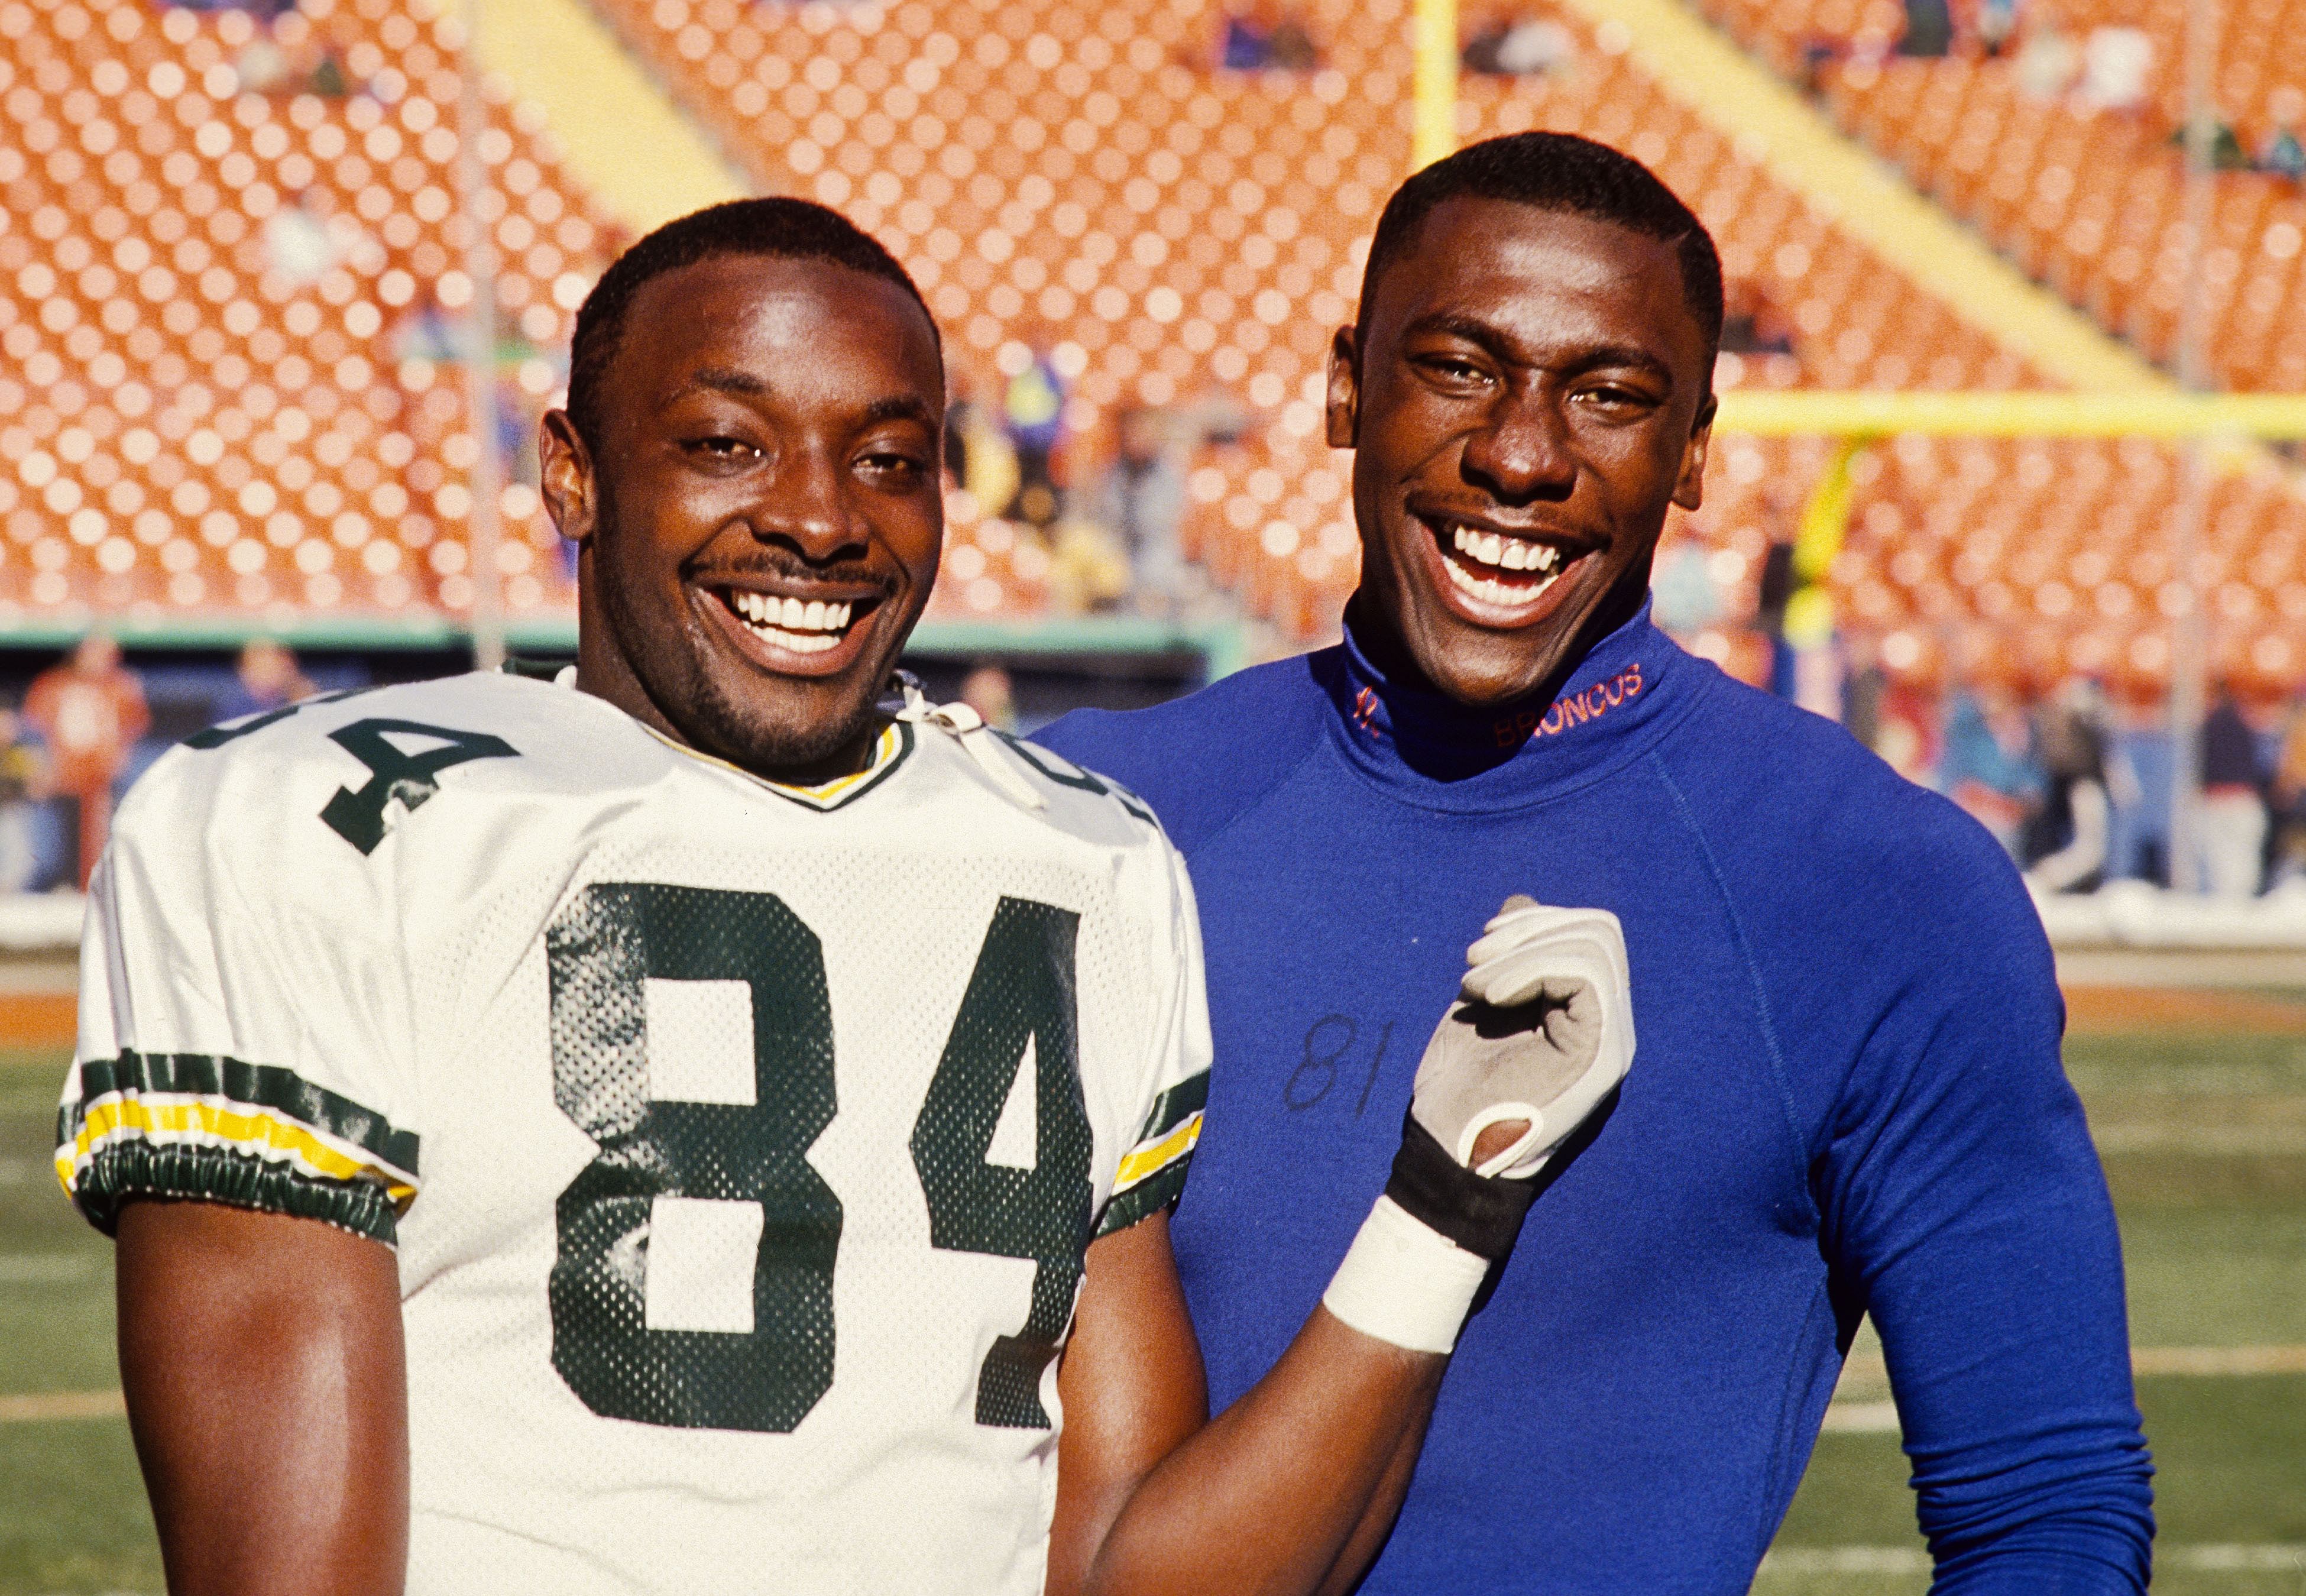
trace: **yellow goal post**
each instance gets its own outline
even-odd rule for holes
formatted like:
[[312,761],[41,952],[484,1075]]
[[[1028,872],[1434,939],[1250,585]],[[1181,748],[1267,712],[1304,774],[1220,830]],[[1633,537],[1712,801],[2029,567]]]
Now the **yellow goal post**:
[[1883,437],[1899,435],[1998,437],[2147,437],[2171,440],[2250,439],[2264,441],[2306,439],[2306,394],[2196,394],[2179,392],[1919,391],[1738,388],[1722,392],[1716,431],[1761,436]]
[[1767,437],[1826,437],[1839,443],[1802,509],[1794,544],[1795,589],[1783,622],[1788,638],[1798,646],[1815,645],[1831,635],[1835,614],[1822,580],[1842,548],[1854,493],[1850,466],[1867,446],[1898,436],[2026,438],[2146,438],[2233,448],[2250,443],[2306,439],[2306,394],[2208,394],[2150,390],[2123,392],[1740,389],[1721,392],[1714,432]]

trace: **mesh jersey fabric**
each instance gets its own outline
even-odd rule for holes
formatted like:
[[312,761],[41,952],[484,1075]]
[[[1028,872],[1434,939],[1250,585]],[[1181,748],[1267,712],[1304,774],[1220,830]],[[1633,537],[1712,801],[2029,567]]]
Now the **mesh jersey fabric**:
[[1174,1200],[1198,1132],[1209,1048],[1192,893],[1177,854],[1129,797],[1038,749],[1008,753],[1046,805],[1032,811],[1003,792],[945,729],[893,724],[865,773],[815,790],[776,787],[666,743],[603,701],[543,682],[482,675],[349,696],[210,732],[163,757],[128,798],[92,891],[78,1054],[61,1109],[59,1177],[99,1226],[138,1193],[179,1194],[318,1217],[397,1245],[409,1365],[413,1596],[452,1591],[1038,1592],[1055,1485],[1055,1364],[1090,1238]]

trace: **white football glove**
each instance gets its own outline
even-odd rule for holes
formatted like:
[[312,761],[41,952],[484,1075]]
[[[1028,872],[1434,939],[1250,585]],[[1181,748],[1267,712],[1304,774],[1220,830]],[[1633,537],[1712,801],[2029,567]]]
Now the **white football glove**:
[[[1389,1180],[1323,1297],[1329,1314],[1362,1333],[1417,1352],[1448,1353],[1488,1273],[1506,1259],[1538,1189],[1528,1181],[1592,1115],[1627,1071],[1635,1046],[1628,967],[1619,922],[1606,910],[1546,908],[1515,895],[1470,948],[1460,994],[1437,1028],[1418,1069],[1403,1141]],[[1509,1146],[1475,1165],[1475,1147],[1485,1129],[1516,1122],[1525,1127]]]
[[[1626,1076],[1635,1048],[1628,966],[1619,922],[1606,909],[1545,908],[1525,895],[1511,896],[1469,951],[1461,996],[1434,1031],[1415,1078],[1411,1114],[1455,1159],[1478,1175],[1519,1179],[1533,1176]],[[1521,1121],[1528,1127],[1511,1145],[1475,1165],[1474,1147],[1485,1129]]]

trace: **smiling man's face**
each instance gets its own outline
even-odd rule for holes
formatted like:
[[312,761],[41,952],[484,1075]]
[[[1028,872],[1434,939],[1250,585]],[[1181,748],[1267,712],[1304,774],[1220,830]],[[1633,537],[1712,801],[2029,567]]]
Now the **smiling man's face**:
[[726,254],[662,274],[636,292],[602,385],[600,436],[590,448],[559,411],[545,418],[543,494],[562,533],[580,543],[579,684],[678,740],[761,774],[815,782],[861,767],[877,727],[873,705],[930,593],[941,550],[942,366],[927,312],[896,283],[824,260]]
[[1330,363],[1329,442],[1355,448],[1354,500],[1364,551],[1357,607],[1379,644],[1453,698],[1475,706],[1513,700],[1559,682],[1593,644],[1637,610],[1669,506],[1697,508],[1712,414],[1711,350],[1687,303],[1674,245],[1612,223],[1505,201],[1454,198],[1438,204],[1375,286],[1363,346],[1342,330]]

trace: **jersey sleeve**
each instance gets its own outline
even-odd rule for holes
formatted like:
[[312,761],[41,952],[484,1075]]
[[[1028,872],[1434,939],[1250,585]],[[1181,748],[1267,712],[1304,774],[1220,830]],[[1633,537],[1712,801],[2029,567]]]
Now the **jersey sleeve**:
[[1919,1523],[1936,1556],[1939,1592],[2118,1592],[2143,1590],[2152,1532],[2149,1460],[2133,1395],[2119,1237],[2107,1189],[2080,1105],[2060,1065],[2062,1009],[2049,945],[2013,871],[1980,833],[1966,855],[1942,849],[1929,856],[1945,907],[1921,921],[1919,969],[1875,1029],[1846,1084],[1815,1168],[1827,1251],[1881,1331],[1917,1498]]
[[1126,1228],[1174,1206],[1180,1198],[1202,1125],[1213,1052],[1198,912],[1183,859],[1164,838],[1159,845],[1166,866],[1162,962],[1168,978],[1146,1070],[1148,1105],[1135,1139],[1119,1159],[1109,1199],[1097,1230],[1100,1236]]
[[388,1243],[419,1185],[419,1146],[406,1020],[407,990],[388,887],[367,860],[313,820],[338,776],[313,762],[184,748],[166,757],[130,797],[92,880],[81,956],[79,1045],[60,1105],[56,1168],[66,1193],[95,1226],[112,1233],[123,1204],[137,1196],[193,1199],[320,1219]]

